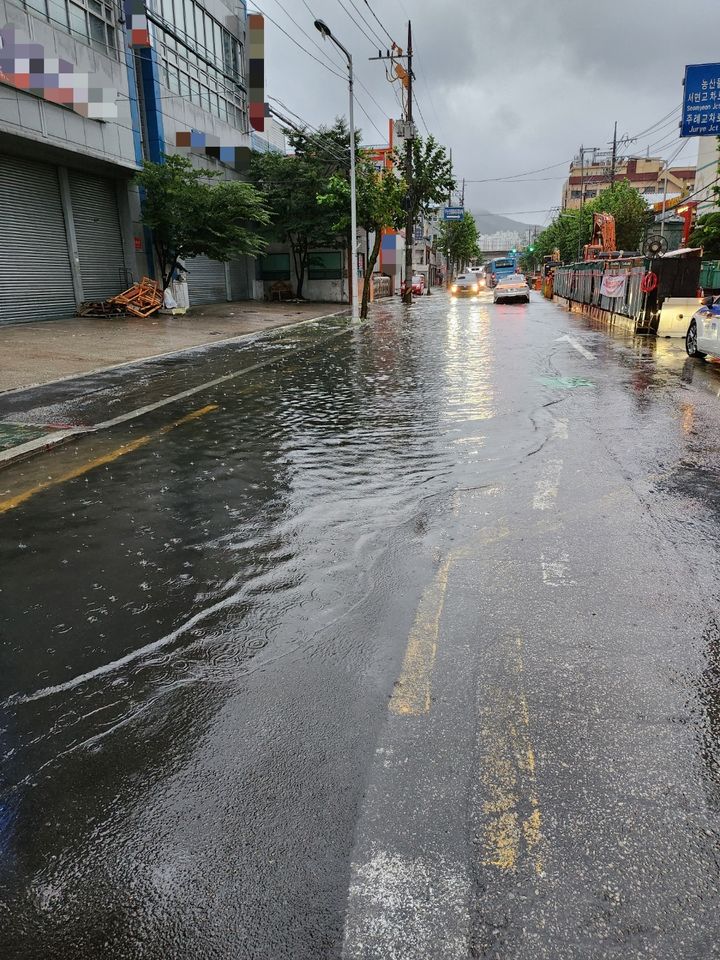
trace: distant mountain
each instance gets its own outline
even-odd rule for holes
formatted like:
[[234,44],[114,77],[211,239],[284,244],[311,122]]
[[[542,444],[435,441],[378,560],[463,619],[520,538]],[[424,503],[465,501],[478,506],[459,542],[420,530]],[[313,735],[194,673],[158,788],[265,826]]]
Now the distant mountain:
[[523,222],[516,221],[504,216],[483,210],[471,210],[474,217],[480,234],[493,234],[502,231],[512,231],[527,235],[528,228],[534,226]]

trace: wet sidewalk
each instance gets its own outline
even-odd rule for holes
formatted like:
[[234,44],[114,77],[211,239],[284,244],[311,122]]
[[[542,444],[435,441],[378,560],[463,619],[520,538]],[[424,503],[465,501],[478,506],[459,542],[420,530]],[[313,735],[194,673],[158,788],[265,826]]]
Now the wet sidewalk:
[[[130,420],[173,399],[191,395],[221,380],[231,380],[253,365],[257,340],[263,339],[263,363],[271,363],[278,350],[284,352],[316,335],[315,319],[321,325],[345,324],[346,306],[326,303],[295,303],[269,304],[248,302],[201,307],[184,317],[158,317],[148,320],[91,320],[83,319],[16,325],[0,331],[0,467],[31,456],[81,435]],[[267,339],[274,345],[268,350]]]

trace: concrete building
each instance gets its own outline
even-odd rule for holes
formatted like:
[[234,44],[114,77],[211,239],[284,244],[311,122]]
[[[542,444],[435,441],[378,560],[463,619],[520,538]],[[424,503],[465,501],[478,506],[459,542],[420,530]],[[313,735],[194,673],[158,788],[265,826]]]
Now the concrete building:
[[[119,0],[0,0],[0,101],[0,223],[4,232],[0,249],[0,323],[70,316],[80,302],[110,297],[144,275],[155,276],[151,238],[141,225],[139,199],[129,181],[145,159],[158,161],[164,153],[184,152],[198,168],[220,171],[226,179],[239,178],[252,150],[285,148],[280,128],[256,119],[251,128],[249,22],[244,0],[126,0],[124,8]],[[263,287],[254,259],[224,265],[199,257],[188,264],[191,301],[200,303],[261,296]]]
[[[682,195],[692,192],[695,184],[695,169],[686,167],[668,168],[663,158],[648,157],[621,157],[616,161],[615,181],[627,181],[644,195],[662,194],[666,186],[669,193]],[[612,157],[608,151],[586,150],[583,156],[578,155],[571,163],[568,178],[563,187],[562,209],[579,209],[585,201],[594,199],[601,191],[610,187]]]
[[698,137],[698,153],[696,187],[697,194],[693,199],[698,202],[697,218],[711,212],[717,212],[719,205],[713,187],[717,187],[718,170],[720,165],[720,143],[715,136]]

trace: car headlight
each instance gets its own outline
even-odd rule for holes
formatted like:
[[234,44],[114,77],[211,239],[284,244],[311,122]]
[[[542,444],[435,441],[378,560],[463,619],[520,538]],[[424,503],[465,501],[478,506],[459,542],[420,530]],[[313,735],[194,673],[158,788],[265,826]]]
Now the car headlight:
[[451,292],[456,293],[458,288],[456,284],[453,284],[451,287]]
[[478,284],[474,284],[472,288],[474,292],[479,292],[479,286]]

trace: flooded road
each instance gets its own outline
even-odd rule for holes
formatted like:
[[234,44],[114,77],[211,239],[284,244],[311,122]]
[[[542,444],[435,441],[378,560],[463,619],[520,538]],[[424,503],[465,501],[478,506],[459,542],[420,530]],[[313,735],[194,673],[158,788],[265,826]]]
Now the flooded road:
[[[535,296],[529,306],[493,305],[490,297],[453,303],[439,293],[407,308],[384,307],[364,326],[336,317],[210,355],[193,371],[183,367],[177,391],[214,378],[224,381],[143,418],[0,473],[0,956],[5,960],[368,958],[720,958],[720,571],[719,567],[720,367],[688,361],[680,343],[613,336]],[[82,401],[90,405],[119,388],[116,372]],[[153,399],[168,393],[149,372],[143,390]],[[64,421],[81,422],[83,411],[62,409]]]

